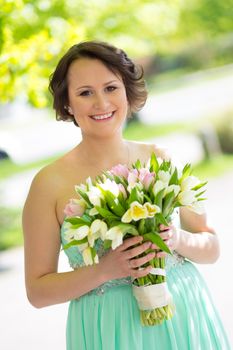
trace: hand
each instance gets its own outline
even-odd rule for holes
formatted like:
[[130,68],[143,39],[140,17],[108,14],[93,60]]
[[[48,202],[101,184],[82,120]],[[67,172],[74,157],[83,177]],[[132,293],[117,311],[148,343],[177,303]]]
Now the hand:
[[[160,225],[160,236],[164,241],[171,251],[172,251],[176,250],[179,244],[180,235],[180,231],[175,226],[171,224],[172,225],[168,226]],[[156,257],[164,257],[168,254],[165,252],[160,252],[156,254]]]
[[151,242],[146,242],[141,244],[143,238],[140,236],[136,236],[131,238],[125,239],[123,243],[119,247],[114,250],[111,250],[105,255],[100,259],[100,266],[104,275],[107,280],[114,279],[122,278],[130,276],[134,278],[137,278],[145,276],[150,273],[152,266],[147,267],[139,269],[143,265],[151,260],[155,257],[155,252],[151,252],[151,251],[142,257],[136,257],[145,252],[153,246]]

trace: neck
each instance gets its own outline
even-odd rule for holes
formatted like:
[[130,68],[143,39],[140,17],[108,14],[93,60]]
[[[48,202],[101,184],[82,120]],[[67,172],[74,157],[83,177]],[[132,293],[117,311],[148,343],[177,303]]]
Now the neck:
[[129,157],[129,146],[127,141],[123,139],[121,135],[117,135],[107,138],[101,138],[97,139],[92,137],[83,137],[82,141],[79,145],[79,150],[82,154],[82,158],[90,165],[97,168],[108,169],[117,164],[121,163],[128,164],[130,160]]

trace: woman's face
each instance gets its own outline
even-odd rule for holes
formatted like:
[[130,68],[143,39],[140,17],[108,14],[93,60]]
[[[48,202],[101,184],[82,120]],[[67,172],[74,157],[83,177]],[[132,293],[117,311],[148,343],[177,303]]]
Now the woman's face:
[[84,135],[86,134],[94,136],[109,136],[121,129],[128,112],[128,104],[125,87],[121,77],[110,71],[100,60],[85,58],[74,60],[69,68],[67,77],[68,79],[68,91],[69,105],[76,121],[80,127]]

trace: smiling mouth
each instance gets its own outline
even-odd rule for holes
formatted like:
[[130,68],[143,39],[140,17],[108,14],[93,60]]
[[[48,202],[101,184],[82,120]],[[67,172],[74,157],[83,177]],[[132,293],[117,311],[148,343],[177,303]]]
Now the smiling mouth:
[[100,121],[107,120],[112,118],[115,112],[116,111],[108,113],[107,113],[99,115],[96,115],[90,116],[90,118],[96,121]]

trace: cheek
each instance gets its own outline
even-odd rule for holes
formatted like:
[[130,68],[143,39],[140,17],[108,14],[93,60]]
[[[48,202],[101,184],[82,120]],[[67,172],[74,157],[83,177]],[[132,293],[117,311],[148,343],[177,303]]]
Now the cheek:
[[120,93],[118,97],[118,101],[119,105],[123,108],[121,109],[124,109],[128,110],[129,105],[126,93],[125,91],[122,91],[121,95]]

